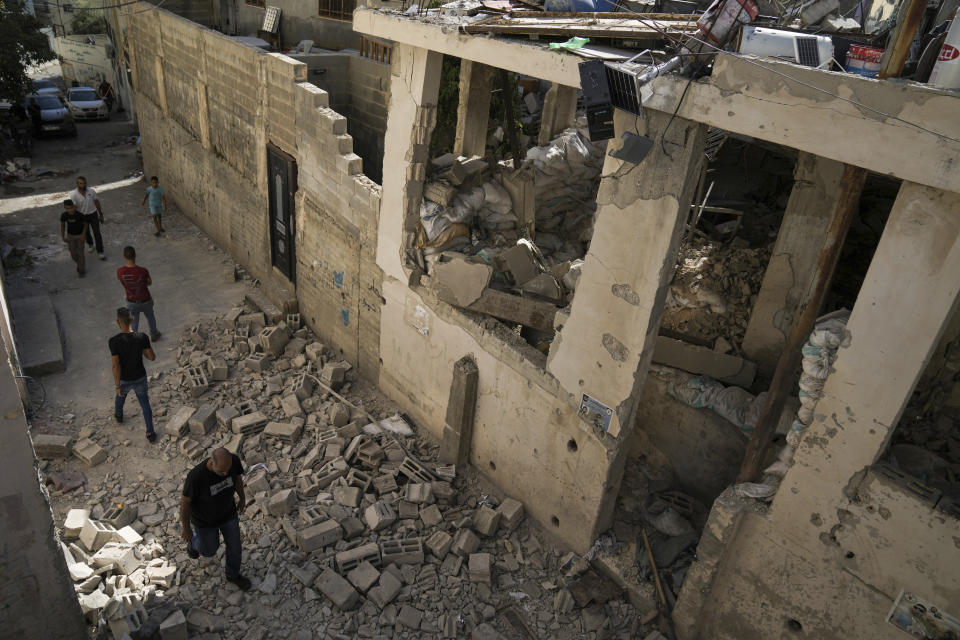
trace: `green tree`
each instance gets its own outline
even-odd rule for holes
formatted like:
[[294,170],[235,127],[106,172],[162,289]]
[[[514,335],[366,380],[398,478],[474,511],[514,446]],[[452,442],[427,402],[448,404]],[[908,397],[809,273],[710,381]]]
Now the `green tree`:
[[39,31],[41,25],[35,17],[24,12],[24,0],[0,0],[0,98],[11,99],[18,101],[31,90],[30,81],[26,73],[27,67],[54,59],[54,53],[50,50],[47,37]]
[[105,33],[106,28],[102,9],[83,8],[77,11],[71,22],[71,34],[77,34],[84,35],[88,34],[92,35]]

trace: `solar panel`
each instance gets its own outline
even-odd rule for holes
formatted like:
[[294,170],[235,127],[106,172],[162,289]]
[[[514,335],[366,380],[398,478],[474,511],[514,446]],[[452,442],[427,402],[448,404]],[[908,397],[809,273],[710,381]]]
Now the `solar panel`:
[[796,60],[800,65],[811,67],[818,67],[821,63],[818,48],[818,39],[814,37],[797,36],[794,41]]
[[624,72],[610,65],[606,65],[607,80],[613,106],[638,116],[643,116],[642,106],[638,88],[636,84],[636,77],[629,73]]
[[278,31],[281,8],[271,6],[266,8],[262,30],[271,33],[275,33]]

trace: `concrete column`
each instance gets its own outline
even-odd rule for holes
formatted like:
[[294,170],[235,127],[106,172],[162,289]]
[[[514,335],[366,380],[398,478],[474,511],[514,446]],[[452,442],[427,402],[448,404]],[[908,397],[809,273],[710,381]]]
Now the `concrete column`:
[[453,375],[445,417],[445,421],[438,460],[444,464],[466,465],[469,460],[478,392],[479,372],[476,364],[470,356],[465,356],[454,364]]
[[485,153],[491,96],[491,85],[494,69],[487,65],[463,59],[461,60],[456,134],[453,153],[466,156],[478,155],[482,157]]
[[614,436],[631,427],[640,392],[652,354],[681,235],[703,158],[704,126],[684,119],[674,119],[663,146],[659,143],[670,115],[652,111],[642,120],[619,110],[615,111],[615,146],[622,131],[637,131],[659,141],[640,164],[626,163],[606,155],[597,201],[598,205],[593,235],[569,318],[553,343],[546,368],[577,403],[586,393],[613,410],[609,433]]
[[[258,187],[265,196],[267,194],[268,182],[267,143],[268,139],[266,130],[267,126],[268,103],[267,86],[267,62],[265,56],[258,56],[257,61],[257,114],[255,128],[255,150],[257,162],[257,181]],[[269,233],[264,238],[266,255],[271,256]],[[265,217],[269,215],[268,211],[264,213]],[[264,228],[269,228],[269,223]]]
[[394,45],[391,72],[391,90],[384,144],[383,175],[377,250],[377,263],[386,275],[405,281],[407,277],[403,269],[403,252],[406,233],[412,233],[418,220],[426,165],[429,160],[429,142],[436,120],[436,107],[441,72],[442,54],[417,47],[398,43]]
[[883,452],[918,381],[952,316],[960,290],[960,194],[944,192],[904,181],[865,278],[847,326],[849,343],[840,349],[833,372],[828,379],[814,421],[801,441],[793,468],[787,473],[774,504],[774,511],[788,518],[799,511],[828,513],[823,504],[834,503],[862,470],[874,463]]
[[573,124],[576,113],[576,106],[579,92],[578,88],[561,85],[554,83],[548,91],[545,97],[537,143],[541,146],[546,144],[557,135]]
[[795,182],[757,300],[753,308],[741,348],[748,358],[756,362],[762,371],[769,373],[775,369],[786,338],[801,307],[808,298],[819,253],[825,242],[831,219],[838,199],[842,195],[841,182],[845,164],[800,151],[795,170]]

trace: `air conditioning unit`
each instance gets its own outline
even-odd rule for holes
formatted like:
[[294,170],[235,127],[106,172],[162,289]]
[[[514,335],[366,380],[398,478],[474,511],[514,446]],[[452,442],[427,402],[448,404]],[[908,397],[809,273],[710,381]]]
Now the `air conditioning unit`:
[[830,37],[751,26],[744,26],[741,32],[738,50],[740,54],[749,54],[764,57],[772,57],[791,60],[803,66],[822,68],[828,67],[834,57],[834,46]]

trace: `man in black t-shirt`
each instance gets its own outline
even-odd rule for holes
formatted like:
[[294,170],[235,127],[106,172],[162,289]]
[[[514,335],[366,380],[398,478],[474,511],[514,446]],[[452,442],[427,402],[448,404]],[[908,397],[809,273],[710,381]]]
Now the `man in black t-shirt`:
[[130,390],[134,391],[140,404],[146,425],[147,439],[151,443],[156,440],[152,419],[152,411],[150,406],[147,385],[147,376],[143,362],[143,356],[152,361],[156,359],[149,339],[144,333],[134,333],[131,328],[132,320],[129,310],[125,307],[119,307],[117,311],[117,323],[122,332],[110,338],[108,342],[112,360],[112,370],[115,383],[115,418],[118,423],[123,423],[123,408],[126,397]]
[[75,261],[79,277],[83,277],[85,273],[85,255],[83,249],[84,240],[87,229],[87,223],[83,215],[78,212],[72,200],[66,199],[63,204],[64,210],[60,218],[60,230],[63,241],[67,244],[71,257]]
[[251,587],[250,580],[240,574],[242,555],[239,516],[245,509],[246,503],[242,477],[244,470],[239,458],[221,446],[214,450],[209,458],[192,469],[188,474],[184,484],[180,510],[182,529],[182,537],[188,546],[188,555],[195,559],[201,555],[208,557],[214,556],[219,547],[221,533],[226,547],[226,579],[245,591]]

